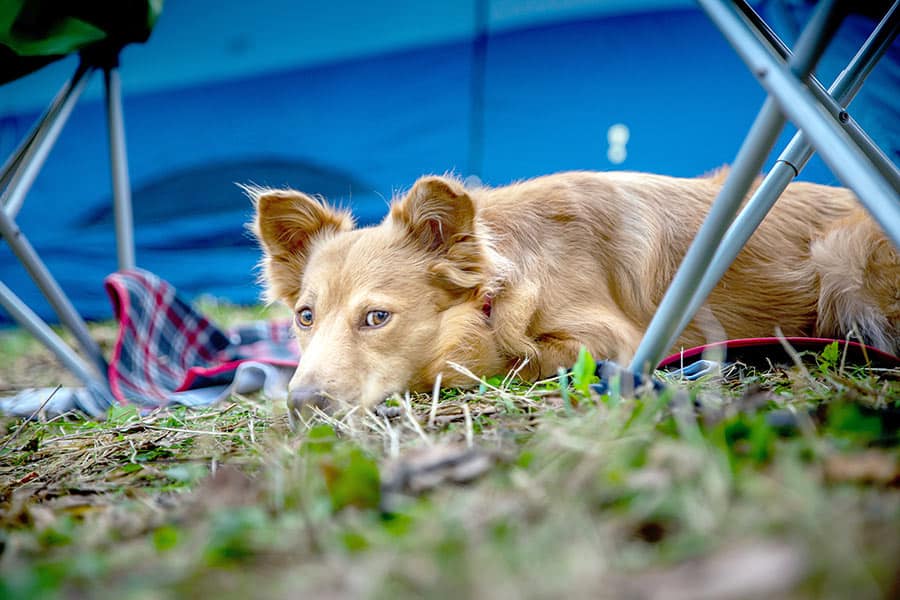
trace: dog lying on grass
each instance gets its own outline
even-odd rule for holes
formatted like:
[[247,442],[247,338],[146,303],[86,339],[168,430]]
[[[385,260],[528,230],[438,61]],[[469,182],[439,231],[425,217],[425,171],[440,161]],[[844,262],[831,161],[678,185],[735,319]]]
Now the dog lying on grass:
[[[505,373],[527,361],[519,375],[529,380],[555,375],[560,366],[571,366],[583,344],[596,357],[628,363],[725,176],[688,179],[624,172],[571,172],[537,178],[498,188],[468,189],[452,176],[421,177],[407,194],[393,202],[381,225],[356,229],[350,214],[294,190],[247,188],[257,211],[251,227],[263,247],[263,275],[269,301],[280,300],[293,310],[302,359],[290,385],[291,405],[348,403],[374,406],[393,393],[430,390],[439,372],[446,386],[472,385],[472,380],[447,366],[452,360],[482,377]],[[806,183],[792,183],[709,298],[707,304],[678,340],[676,348],[703,344],[712,339],[770,336],[779,328],[786,335],[857,336],[882,350],[896,352],[900,343],[900,257],[878,226],[867,216],[849,190]]]

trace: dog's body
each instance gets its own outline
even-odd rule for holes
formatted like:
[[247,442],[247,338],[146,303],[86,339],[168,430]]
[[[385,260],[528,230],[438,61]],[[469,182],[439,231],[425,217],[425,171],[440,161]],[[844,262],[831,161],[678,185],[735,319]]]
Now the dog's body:
[[[521,374],[530,379],[548,376],[573,363],[582,344],[596,357],[628,362],[723,181],[723,177],[687,179],[623,172],[597,173],[575,172],[543,177],[495,189],[467,189],[454,178],[423,177],[378,226],[354,230],[350,216],[295,191],[250,189],[258,209],[254,229],[264,248],[264,275],[270,299],[279,299],[296,311],[302,359],[291,384],[295,405],[327,398],[373,406],[393,392],[429,389],[440,372],[446,385],[468,385],[472,382],[447,366],[451,360],[482,376],[503,373],[529,359]],[[883,350],[896,352],[900,341],[900,256],[847,190],[796,182],[785,193],[675,346],[684,347],[718,339],[772,335],[778,327],[786,335],[824,335],[842,337],[852,331]]]

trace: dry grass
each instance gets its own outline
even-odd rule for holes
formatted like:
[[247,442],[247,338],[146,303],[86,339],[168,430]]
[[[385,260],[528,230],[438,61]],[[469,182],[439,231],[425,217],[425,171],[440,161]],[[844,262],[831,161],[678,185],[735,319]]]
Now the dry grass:
[[[229,404],[202,411],[172,410],[143,415],[116,408],[102,424],[73,418],[0,422],[0,597],[294,597],[310,594],[329,597],[634,597],[638,598],[887,597],[900,591],[900,488],[898,372],[855,372],[827,360],[818,365],[761,373],[746,369],[730,379],[681,386],[678,392],[629,400],[609,396],[588,398],[551,380],[532,387],[509,379],[484,382],[475,391],[447,390],[394,400],[376,411],[353,410],[334,416],[315,414],[289,419],[283,407],[259,398],[233,397]],[[31,346],[19,352],[16,364],[39,370],[45,358]]]

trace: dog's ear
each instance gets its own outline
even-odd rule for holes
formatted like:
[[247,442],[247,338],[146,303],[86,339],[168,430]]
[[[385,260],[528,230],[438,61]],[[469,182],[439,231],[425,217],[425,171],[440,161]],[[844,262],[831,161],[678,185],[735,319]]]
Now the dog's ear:
[[437,259],[429,268],[437,279],[451,287],[474,288],[483,283],[484,253],[476,232],[476,214],[474,201],[460,182],[446,177],[428,176],[418,180],[407,195],[391,207],[391,218],[407,230],[412,239],[425,250],[436,255]]
[[455,243],[474,233],[475,208],[472,200],[459,182],[445,177],[429,176],[418,180],[408,194],[391,208],[391,215],[394,220],[404,225],[413,236],[429,250],[446,251]]
[[266,287],[266,297],[268,301],[282,300],[292,309],[299,293],[300,282],[310,247],[315,238],[324,233],[352,230],[353,222],[349,212],[334,209],[322,201],[293,190],[277,190],[243,186],[244,190],[252,200],[255,208],[255,217],[250,229],[259,241],[264,252],[262,280]]

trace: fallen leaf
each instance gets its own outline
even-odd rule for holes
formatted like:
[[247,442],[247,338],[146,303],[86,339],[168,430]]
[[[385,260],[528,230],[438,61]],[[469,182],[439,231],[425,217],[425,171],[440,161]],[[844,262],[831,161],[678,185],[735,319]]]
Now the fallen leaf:
[[699,559],[687,561],[668,569],[647,573],[626,584],[634,593],[629,596],[656,600],[721,600],[780,597],[791,590],[799,581],[806,570],[806,559],[798,549],[790,545],[771,542],[758,541],[724,549]]
[[826,480],[833,483],[848,482],[888,486],[895,485],[900,485],[900,463],[896,456],[881,450],[873,449],[854,453],[835,453],[826,458],[824,466],[824,472]]
[[490,470],[496,461],[496,457],[478,448],[470,448],[454,443],[416,448],[387,465],[382,485],[383,493],[401,493],[418,494],[434,488],[446,482],[453,483],[464,483],[474,480]]
[[13,484],[13,487],[18,487],[27,483],[40,476],[36,471],[32,471],[27,474]]
[[215,473],[203,479],[191,495],[189,512],[203,512],[235,508],[254,505],[259,503],[261,492],[259,485],[247,474],[235,467],[224,465],[218,468]]

